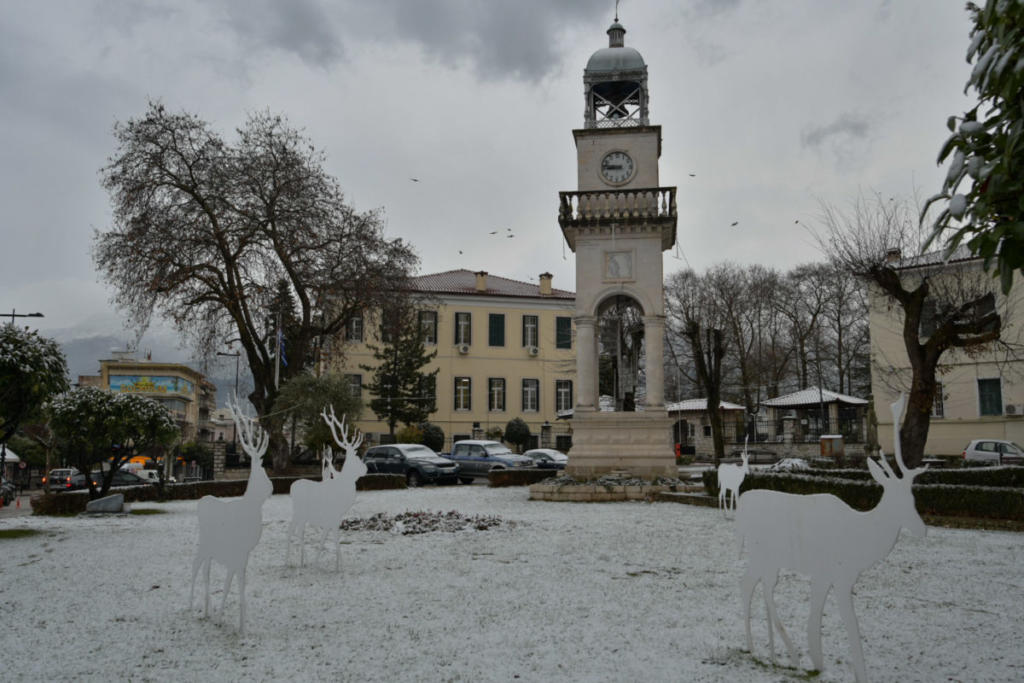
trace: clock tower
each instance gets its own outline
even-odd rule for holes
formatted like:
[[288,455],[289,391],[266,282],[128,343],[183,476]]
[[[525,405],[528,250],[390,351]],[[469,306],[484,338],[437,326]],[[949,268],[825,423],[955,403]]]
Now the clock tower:
[[670,421],[664,406],[663,357],[664,314],[662,252],[675,244],[677,219],[674,187],[660,187],[658,165],[661,149],[661,127],[649,125],[647,67],[638,50],[624,46],[625,29],[616,19],[607,32],[610,46],[594,51],[584,71],[585,100],[584,127],[573,131],[577,155],[577,191],[560,192],[559,225],[576,259],[577,396],[573,419],[573,445],[567,470],[575,476],[590,477],[613,471],[627,471],[635,477],[676,476]]

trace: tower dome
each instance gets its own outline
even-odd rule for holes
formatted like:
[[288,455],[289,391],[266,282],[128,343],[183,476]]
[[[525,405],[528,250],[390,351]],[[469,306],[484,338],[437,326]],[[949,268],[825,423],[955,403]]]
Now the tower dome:
[[640,126],[648,125],[647,67],[640,53],[635,49],[624,45],[625,29],[616,19],[607,31],[609,38],[609,46],[595,51],[589,59],[584,72],[585,95],[586,99],[585,128]]

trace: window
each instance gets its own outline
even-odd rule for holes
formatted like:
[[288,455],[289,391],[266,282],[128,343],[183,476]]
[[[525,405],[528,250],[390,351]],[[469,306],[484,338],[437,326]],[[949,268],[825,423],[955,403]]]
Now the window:
[[427,344],[436,345],[437,341],[437,311],[419,311],[419,321],[424,343]]
[[556,380],[555,385],[556,411],[569,410],[573,408],[572,393],[572,380]]
[[346,378],[349,388],[349,392],[352,397],[361,398],[362,388],[361,382],[362,380],[361,374],[347,374]]
[[998,377],[991,379],[978,379],[979,413],[982,416],[1000,416],[1003,414],[1001,392],[1001,381]]
[[538,316],[534,315],[523,315],[522,320],[522,343],[524,347],[539,347],[538,340],[539,336],[538,332],[539,326]]
[[346,341],[359,342],[363,342],[363,319],[360,313],[349,318],[345,327],[345,337]]
[[572,436],[559,434],[555,438],[555,446],[557,450],[563,453],[568,453],[572,446]]
[[561,349],[572,349],[572,344],[571,317],[556,317],[556,348]]
[[380,338],[382,342],[389,343],[393,342],[401,332],[402,324],[400,311],[395,309],[385,309],[382,313],[381,319]]
[[455,344],[471,344],[471,314],[467,312],[455,313]]
[[429,412],[433,413],[436,409],[436,373],[432,375],[421,377],[419,385],[419,397]]
[[522,379],[522,408],[523,412],[537,412],[539,409],[539,380],[535,379]]
[[454,381],[455,386],[454,399],[454,409],[467,411],[471,409],[471,378],[467,377],[456,377]]
[[489,378],[488,383],[488,393],[489,397],[488,406],[489,411],[505,411],[505,378]]
[[940,382],[936,382],[936,389],[933,401],[932,416],[934,418],[944,418],[943,386]]
[[489,346],[505,346],[505,318],[504,314],[489,314]]

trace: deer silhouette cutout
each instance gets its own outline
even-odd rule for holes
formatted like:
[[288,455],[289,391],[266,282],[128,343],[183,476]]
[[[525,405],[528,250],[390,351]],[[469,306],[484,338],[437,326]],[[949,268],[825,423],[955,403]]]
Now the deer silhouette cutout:
[[246,570],[250,553],[259,541],[262,533],[262,505],[273,492],[272,484],[260,461],[268,448],[269,436],[258,424],[257,420],[246,415],[239,406],[237,396],[228,403],[243,449],[250,458],[250,472],[245,493],[240,499],[225,500],[212,496],[204,496],[198,503],[199,544],[192,566],[192,582],[190,594],[190,610],[193,603],[196,578],[200,568],[204,568],[204,615],[209,617],[210,589],[210,570],[213,559],[226,567],[226,573],[221,610],[223,614],[232,581],[238,574],[240,610],[239,632],[244,633],[246,608],[245,596]]
[[894,453],[900,476],[887,463],[882,452],[879,462],[869,458],[867,462],[871,475],[884,489],[881,499],[875,508],[865,512],[856,511],[831,494],[796,495],[766,490],[747,491],[740,498],[735,522],[741,553],[745,543],[749,556],[749,563],[741,584],[748,650],[753,651],[750,620],[753,591],[761,582],[767,613],[771,658],[775,662],[774,631],[776,627],[785,643],[792,666],[799,665],[796,652],[776,612],[773,595],[780,570],[787,569],[811,576],[811,603],[807,627],[810,656],[816,669],[822,670],[821,622],[827,595],[832,589],[847,633],[850,660],[858,683],[868,680],[858,624],[852,601],[852,589],[860,573],[884,559],[892,549],[902,527],[918,538],[925,535],[926,528],[914,505],[912,480],[928,468],[907,469],[903,461],[898,432],[905,405],[905,395],[891,405],[894,418]]
[[322,477],[320,482],[305,479],[294,482],[290,490],[293,512],[287,535],[286,564],[293,541],[296,537],[300,548],[300,566],[304,566],[305,528],[309,524],[322,530],[316,562],[318,561],[331,532],[336,534],[336,570],[340,568],[340,521],[355,502],[356,490],[356,480],[367,473],[366,466],[356,452],[364,439],[353,426],[353,434],[350,440],[344,416],[339,423],[331,405],[329,414],[326,409],[320,413],[331,430],[335,443],[346,451],[345,461],[340,471],[333,467],[330,449],[325,449],[322,462]]
[[736,511],[737,500],[740,494],[739,490],[742,483],[749,471],[749,456],[747,448],[748,437],[745,441],[742,457],[742,465],[727,463],[720,464],[717,471],[719,489],[718,504],[723,513],[729,508],[727,494],[731,494],[732,510]]

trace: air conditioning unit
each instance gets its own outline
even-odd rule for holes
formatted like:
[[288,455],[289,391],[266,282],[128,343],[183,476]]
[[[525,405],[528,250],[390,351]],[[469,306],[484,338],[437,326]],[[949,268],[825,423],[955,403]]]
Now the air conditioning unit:
[[1005,415],[1010,416],[1020,416],[1024,415],[1024,404],[1006,404],[1004,407],[1004,411]]
[[469,344],[463,343],[457,345],[457,349],[459,353],[464,355],[469,353],[470,348]]
[[539,348],[536,346],[532,346],[532,345],[527,347],[527,349],[528,355],[533,356],[537,356],[539,353]]

